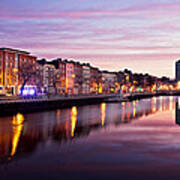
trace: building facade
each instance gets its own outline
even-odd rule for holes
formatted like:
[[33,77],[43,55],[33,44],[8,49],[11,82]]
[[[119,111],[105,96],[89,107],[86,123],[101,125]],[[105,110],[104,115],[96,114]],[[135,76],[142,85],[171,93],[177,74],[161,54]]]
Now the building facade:
[[56,93],[55,78],[55,69],[54,65],[49,64],[45,64],[43,67],[43,83],[44,93],[50,94],[54,94]]
[[176,63],[176,71],[175,69],[176,73],[176,80],[179,81],[180,81],[180,61],[179,59]]
[[2,91],[6,94],[11,94],[16,95],[20,93],[20,88],[21,90],[22,85],[27,86],[32,86],[36,84],[36,78],[33,73],[36,71],[36,58],[35,56],[31,56],[29,52],[17,50],[16,49],[4,48],[0,48],[0,88],[2,93]]
[[82,65],[78,62],[73,62],[74,66],[74,93],[75,95],[80,94],[82,94],[82,78],[83,74]]
[[39,78],[36,79],[37,93],[40,94],[44,94],[43,81],[43,73],[44,69],[43,65],[42,65],[38,63],[37,64],[37,77]]
[[101,92],[101,84],[102,80],[101,82],[102,75],[99,69],[94,67],[91,67],[90,70],[91,74],[90,83],[90,93],[92,94],[96,94]]
[[22,86],[24,86],[24,88],[27,88],[32,89],[30,88],[36,89],[37,79],[37,58],[34,56],[32,56],[28,53],[20,53],[18,56],[18,91],[22,91]]
[[90,64],[82,64],[82,94],[90,94],[90,88],[91,74]]
[[75,77],[74,70],[74,64],[73,62],[69,62],[66,60],[64,61],[66,66],[65,65],[66,75],[66,94],[71,95],[75,94],[74,93],[74,81]]
[[64,95],[66,92],[66,65],[64,61],[63,63],[63,60],[59,58],[57,59],[56,59],[48,63],[54,65],[56,69],[55,70],[55,79],[57,94],[59,94]]
[[105,71],[103,71],[102,74],[102,92],[107,94],[109,93],[113,93],[117,91],[116,86],[117,81],[117,77],[116,73]]

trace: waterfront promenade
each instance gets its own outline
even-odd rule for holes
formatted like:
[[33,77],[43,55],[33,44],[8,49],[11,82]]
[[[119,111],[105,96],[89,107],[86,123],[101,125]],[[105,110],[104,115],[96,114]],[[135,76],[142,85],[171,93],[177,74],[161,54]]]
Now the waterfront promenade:
[[68,96],[48,96],[26,97],[1,97],[0,100],[0,115],[14,114],[20,112],[24,113],[40,111],[46,111],[60,108],[64,108],[74,106],[78,106],[90,104],[96,104],[104,102],[109,103],[116,103],[120,102],[136,100],[137,99],[150,98],[154,96],[164,96],[175,95],[179,95],[180,93],[179,91],[163,91],[165,92],[148,93],[150,92],[142,93],[128,93],[120,95],[118,94],[104,94],[90,95]]

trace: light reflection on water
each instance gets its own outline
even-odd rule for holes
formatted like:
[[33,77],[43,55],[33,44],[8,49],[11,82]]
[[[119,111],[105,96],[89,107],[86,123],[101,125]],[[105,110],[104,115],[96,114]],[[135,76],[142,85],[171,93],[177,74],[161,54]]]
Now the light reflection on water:
[[[99,105],[85,106],[76,108],[75,106],[70,109],[64,109],[55,111],[23,115],[18,113],[16,116],[10,117],[6,117],[0,118],[0,129],[1,127],[0,136],[0,158],[14,156],[17,150],[20,139],[22,140],[28,138],[32,138],[29,142],[45,140],[50,137],[59,142],[73,139],[73,137],[87,136],[94,129],[101,128],[104,126],[108,126],[108,124],[112,124],[119,125],[123,123],[128,123],[134,119],[137,119],[152,114],[169,110],[173,110],[175,106],[176,98],[171,97],[165,98],[159,97],[161,98],[155,98],[144,100],[129,102],[123,102],[120,104],[109,104],[103,103]],[[180,120],[178,115],[180,111],[176,102],[177,114],[177,124]],[[26,128],[23,128],[25,123]],[[20,146],[19,148],[24,148]]]
[[[97,139],[101,137],[102,135],[100,131],[103,130],[108,135],[110,131],[109,127],[113,126],[114,128],[119,127],[124,131],[130,128],[129,124],[140,118],[143,124],[143,118],[150,117],[153,115],[160,114],[163,119],[164,112],[173,112],[176,108],[176,123],[180,125],[180,107],[177,97],[153,97],[155,98],[123,103],[115,104],[109,104],[103,103],[99,105],[95,105],[78,107],[75,106],[68,109],[59,109],[55,111],[36,113],[21,115],[23,114],[17,114],[16,116],[6,117],[0,117],[0,153],[1,165],[5,162],[13,162],[16,158],[21,160],[21,156],[30,161],[34,154],[41,151],[38,147],[42,147],[48,151],[58,152],[56,144],[60,144],[62,148],[69,142],[76,142],[77,140],[86,139],[91,135],[97,134]],[[113,136],[112,140],[118,138]],[[111,129],[111,133],[116,130]],[[48,156],[53,156],[49,152]],[[29,156],[24,157],[25,154]],[[138,130],[138,128],[134,130]]]
[[24,117],[23,115],[18,113],[16,116],[13,116],[13,122],[12,120],[13,130],[13,135],[14,133],[12,141],[12,147],[11,156],[14,156],[16,152],[17,146],[18,148],[18,144],[20,137],[21,133],[23,129],[23,125]]

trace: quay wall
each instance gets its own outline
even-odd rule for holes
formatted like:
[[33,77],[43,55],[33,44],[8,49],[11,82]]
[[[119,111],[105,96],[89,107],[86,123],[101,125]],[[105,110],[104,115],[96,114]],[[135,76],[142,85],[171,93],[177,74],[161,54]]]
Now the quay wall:
[[173,95],[175,96],[180,95],[180,92],[169,93],[165,92],[166,93],[150,93],[140,94],[140,93],[128,95],[124,97],[117,96],[116,94],[106,95],[89,96],[77,97],[69,97],[57,98],[37,99],[32,99],[4,100],[0,100],[0,116],[7,116],[12,114],[21,113],[28,113],[33,112],[48,111],[56,109],[65,108],[74,106],[78,106],[94,104],[99,104],[103,102],[110,103],[117,103],[125,101],[129,101],[138,100],[146,98],[150,98],[156,96],[168,96]]
[[6,116],[13,114],[20,113],[28,113],[33,112],[48,111],[61,108],[65,108],[74,106],[78,106],[94,104],[98,104],[103,102],[110,96],[91,96],[93,97],[88,96],[86,97],[79,97],[81,98],[75,97],[68,98],[46,99],[27,99],[15,100],[11,101],[11,100],[0,101],[0,115],[3,116],[5,115]]

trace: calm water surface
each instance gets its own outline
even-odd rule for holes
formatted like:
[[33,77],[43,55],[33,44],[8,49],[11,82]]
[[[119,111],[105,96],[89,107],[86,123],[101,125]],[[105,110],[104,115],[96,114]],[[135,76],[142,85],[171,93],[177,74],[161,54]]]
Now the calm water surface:
[[73,107],[69,109],[59,109],[55,111],[27,114],[18,114],[14,116],[0,118],[0,180],[7,179],[53,179],[127,179],[179,179],[180,175],[180,104],[178,104],[178,97],[161,97],[118,104],[105,104],[77,107]]

